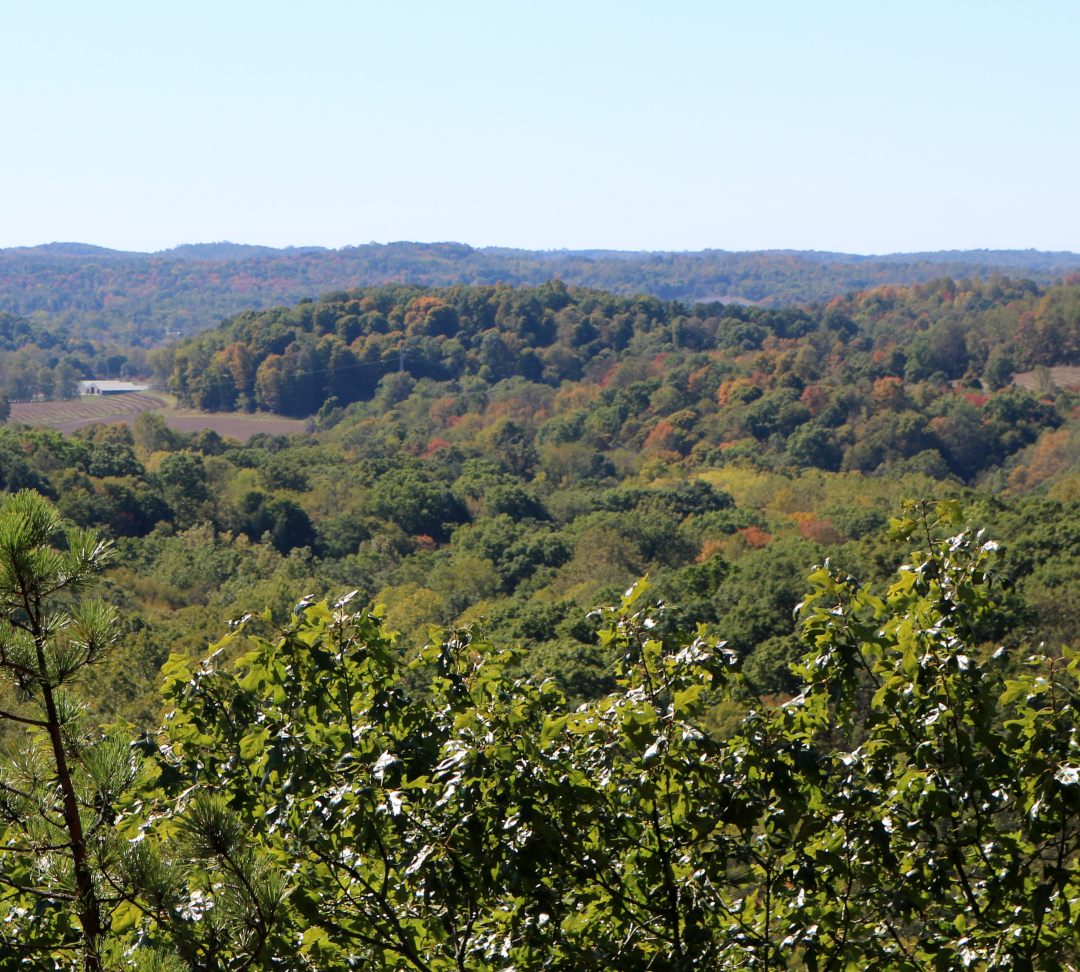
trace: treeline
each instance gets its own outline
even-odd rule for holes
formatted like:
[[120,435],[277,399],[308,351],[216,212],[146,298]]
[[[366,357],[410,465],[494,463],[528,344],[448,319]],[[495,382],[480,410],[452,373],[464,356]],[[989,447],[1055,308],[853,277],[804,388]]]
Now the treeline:
[[66,399],[79,395],[78,381],[85,377],[127,378],[150,370],[146,353],[140,348],[124,348],[93,342],[63,329],[44,325],[39,321],[0,312],[0,400],[15,401]]
[[462,243],[396,243],[327,250],[316,247],[279,250],[223,244],[189,246],[154,254],[121,252],[73,243],[0,250],[0,310],[37,319],[83,338],[149,347],[211,327],[223,317],[251,308],[266,308],[326,292],[392,283],[436,286],[503,284],[534,287],[554,277],[575,288],[602,289],[627,297],[640,293],[685,303],[733,298],[776,306],[831,298],[834,294],[886,285],[914,284],[947,275],[954,278],[999,273],[1014,277],[1030,276],[1046,285],[1080,267],[1076,254],[999,251],[948,252],[868,258],[842,254],[790,251],[667,253],[626,253],[615,251],[531,251],[502,248],[473,248]]
[[261,409],[299,416],[317,414],[327,428],[352,404],[379,399],[383,408],[408,395],[419,380],[423,396],[440,394],[424,436],[452,427],[470,408],[466,385],[480,395],[501,382],[517,379],[535,408],[537,445],[584,446],[609,460],[613,452],[654,450],[710,468],[740,457],[801,467],[870,472],[898,461],[940,477],[949,473],[969,482],[1061,422],[1052,408],[1017,390],[1005,392],[1016,369],[1080,360],[1080,287],[1041,289],[1029,280],[946,278],[910,288],[882,288],[803,307],[774,310],[723,304],[693,305],[575,290],[556,280],[537,288],[481,287],[386,287],[349,292],[266,312],[247,312],[173,348],[170,387],[184,405],[210,410]]

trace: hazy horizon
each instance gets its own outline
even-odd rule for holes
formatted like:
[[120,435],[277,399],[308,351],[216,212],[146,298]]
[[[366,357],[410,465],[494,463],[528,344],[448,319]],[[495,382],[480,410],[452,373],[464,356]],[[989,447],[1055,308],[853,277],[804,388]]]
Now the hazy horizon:
[[35,244],[16,244],[0,248],[0,250],[49,250],[53,248],[79,247],[116,253],[155,256],[168,255],[178,251],[220,247],[230,247],[277,252],[300,251],[334,251],[371,245],[380,246],[405,245],[433,246],[449,244],[468,247],[473,250],[498,250],[538,254],[587,254],[592,253],[646,255],[676,254],[683,255],[712,252],[729,253],[756,253],[818,255],[842,258],[853,257],[865,260],[905,257],[948,256],[953,255],[970,257],[981,254],[1033,254],[1051,256],[1080,256],[1077,251],[1044,249],[1036,247],[1018,247],[998,248],[984,247],[961,249],[955,247],[874,253],[860,253],[830,250],[819,248],[767,247],[751,250],[734,250],[716,247],[696,249],[666,249],[656,248],[626,249],[591,247],[566,247],[532,248],[502,244],[479,246],[460,240],[394,240],[345,243],[335,247],[314,243],[292,244],[277,246],[261,243],[240,243],[230,240],[181,243],[155,250],[128,250],[75,240],[56,240]]

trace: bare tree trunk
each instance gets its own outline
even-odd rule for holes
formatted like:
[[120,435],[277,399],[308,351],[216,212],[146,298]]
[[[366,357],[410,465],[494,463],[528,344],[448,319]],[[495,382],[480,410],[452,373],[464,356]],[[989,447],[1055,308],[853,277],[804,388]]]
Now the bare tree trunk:
[[84,943],[84,968],[89,972],[101,972],[102,967],[98,946],[102,929],[100,911],[93,884],[91,872],[87,864],[86,843],[77,801],[66,759],[59,721],[51,688],[43,684],[43,691],[47,714],[48,730],[52,743],[58,779],[63,796],[63,816],[68,830],[74,870],[78,913],[82,927]]

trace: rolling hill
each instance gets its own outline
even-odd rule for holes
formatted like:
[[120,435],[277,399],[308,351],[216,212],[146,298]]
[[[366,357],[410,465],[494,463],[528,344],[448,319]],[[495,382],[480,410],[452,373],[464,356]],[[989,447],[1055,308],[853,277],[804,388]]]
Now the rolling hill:
[[302,298],[392,282],[436,286],[506,283],[517,286],[535,286],[556,277],[573,286],[603,289],[622,296],[641,294],[689,303],[713,301],[755,303],[772,307],[830,298],[837,294],[891,284],[914,284],[937,278],[988,277],[995,273],[1047,284],[1080,270],[1080,254],[1034,251],[950,251],[874,256],[794,250],[669,252],[633,252],[602,250],[532,251],[497,247],[477,248],[458,243],[374,243],[334,250],[319,247],[275,248],[223,242],[182,246],[155,253],[124,252],[80,243],[57,243],[0,250],[0,310],[30,319],[39,325],[62,328],[68,336],[151,347],[207,329],[237,311],[296,304]]

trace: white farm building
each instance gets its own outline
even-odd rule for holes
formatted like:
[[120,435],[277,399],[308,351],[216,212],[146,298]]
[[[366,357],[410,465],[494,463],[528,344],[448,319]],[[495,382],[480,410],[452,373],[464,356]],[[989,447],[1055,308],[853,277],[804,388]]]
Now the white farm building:
[[114,395],[132,392],[140,392],[148,390],[149,386],[125,381],[105,380],[82,380],[80,384],[80,396],[95,395]]

